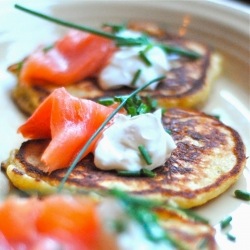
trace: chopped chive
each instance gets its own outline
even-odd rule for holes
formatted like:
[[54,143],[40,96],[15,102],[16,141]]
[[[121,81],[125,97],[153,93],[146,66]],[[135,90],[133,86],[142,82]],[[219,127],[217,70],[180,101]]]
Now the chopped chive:
[[148,95],[146,97],[146,102],[148,105],[150,109],[150,111],[154,111],[158,106],[158,104],[157,100],[153,98]]
[[156,173],[151,170],[146,169],[142,169],[141,171],[142,175],[148,177],[152,178],[156,176]]
[[126,229],[127,224],[126,223],[124,220],[120,219],[117,219],[112,221],[111,220],[110,225],[113,231],[119,234],[120,233],[124,232]]
[[54,47],[54,44],[50,44],[52,45],[49,45],[43,48],[44,53],[45,52],[48,52],[50,50]]
[[151,165],[152,164],[152,160],[147,150],[143,145],[139,145],[138,148],[145,161],[147,164],[147,165]]
[[202,249],[201,250],[205,248],[206,249],[207,249],[208,243],[208,239],[207,238],[203,238],[200,242],[198,246],[198,249]]
[[117,170],[117,174],[120,176],[124,176],[131,177],[141,176],[141,175],[140,171],[135,171],[123,170],[119,170],[118,172]]
[[133,86],[135,86],[137,81],[139,78],[141,74],[142,70],[140,69],[138,69],[135,74],[130,85]]
[[124,106],[129,98],[131,98],[138,94],[139,92],[146,88],[151,84],[157,81],[159,81],[165,78],[165,76],[161,76],[154,79],[153,79],[142,86],[138,88],[128,95],[126,99],[125,97],[120,104],[107,118],[102,124],[95,132],[81,149],[75,158],[62,179],[58,187],[58,190],[56,191],[60,192],[62,191],[66,181],[71,173],[74,169],[84,153],[86,152],[90,145],[93,141],[98,135],[105,127],[108,123]]
[[236,237],[228,232],[226,235],[229,240],[235,242],[236,241]]
[[246,191],[240,190],[235,190],[235,192],[234,193],[236,198],[248,201],[250,200],[250,193]]
[[151,44],[149,44],[144,50],[140,51],[139,52],[139,56],[147,66],[152,66],[152,64],[150,60],[148,58],[146,54],[151,48],[152,50],[153,45]]
[[147,66],[152,66],[152,63],[151,62],[147,57],[144,51],[139,51],[139,56],[142,60]]
[[212,116],[218,120],[220,120],[220,115],[214,115]]
[[174,53],[184,56],[186,56],[193,59],[198,59],[202,56],[200,54],[194,51],[187,49],[175,46],[163,44],[159,44],[159,48],[160,47],[168,53]]
[[170,135],[172,135],[172,133],[170,129],[165,128],[165,131]]
[[98,104],[99,103],[105,106],[109,106],[113,104],[114,104],[115,100],[114,102],[114,98],[102,98],[98,100]]
[[142,36],[137,38],[127,38],[121,37],[111,33],[99,30],[89,27],[75,24],[64,20],[46,15],[30,9],[24,7],[18,4],[15,4],[14,7],[20,10],[30,14],[46,20],[63,26],[76,29],[97,35],[113,40],[116,42],[117,46],[132,46],[151,45],[155,45],[160,47],[164,49],[166,52],[179,54],[183,56],[189,57],[193,59],[197,59],[201,57],[201,55],[194,51],[189,50],[187,49],[165,44],[153,44],[153,43],[149,41],[148,37],[145,35]]
[[119,176],[134,177],[148,177],[152,178],[156,176],[156,172],[155,174],[153,171],[146,169],[142,169],[137,171],[121,170],[117,171],[117,173]]
[[220,225],[221,229],[223,229],[229,226],[231,221],[232,221],[232,216],[229,216],[220,221]]

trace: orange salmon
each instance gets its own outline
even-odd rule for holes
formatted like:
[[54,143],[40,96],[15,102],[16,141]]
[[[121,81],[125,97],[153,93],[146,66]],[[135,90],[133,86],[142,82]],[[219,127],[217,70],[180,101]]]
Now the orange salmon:
[[[52,139],[44,152],[41,159],[47,166],[47,171],[51,172],[57,169],[68,167],[72,162],[86,142],[88,141],[95,131],[99,128],[114,109],[109,107],[104,106],[93,101],[84,99],[80,99],[72,96],[66,92],[65,88],[61,87],[53,91],[44,101],[27,121],[17,129],[25,137],[31,139],[43,139],[47,138]],[[97,139],[92,142],[90,146],[82,157],[93,151]]]
[[75,83],[87,77],[95,76],[101,68],[106,64],[109,58],[115,50],[115,46],[112,40],[95,35],[75,30],[71,30],[69,33],[55,43],[54,46],[46,51],[44,48],[39,48],[25,60],[20,73],[20,82],[23,84],[30,85],[34,84],[39,85],[43,85],[46,83],[63,86]]

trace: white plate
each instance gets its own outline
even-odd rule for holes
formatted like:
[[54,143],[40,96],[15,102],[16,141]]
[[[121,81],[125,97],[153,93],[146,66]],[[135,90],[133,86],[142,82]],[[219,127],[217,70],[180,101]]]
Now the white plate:
[[[222,54],[224,58],[224,69],[222,75],[216,82],[210,99],[203,110],[212,114],[219,114],[223,122],[237,130],[243,138],[247,148],[247,156],[250,151],[250,87],[249,42],[249,12],[245,12],[240,8],[235,8],[239,5],[228,6],[223,0],[218,3],[212,1],[87,1],[30,1],[22,1],[25,5],[49,14],[87,25],[98,26],[105,22],[119,23],[131,19],[157,22],[172,32],[179,33],[209,44]],[[16,133],[18,127],[26,119],[17,109],[10,99],[9,94],[11,89],[15,84],[15,78],[6,72],[7,66],[17,61],[30,52],[40,43],[49,43],[65,31],[65,29],[14,9],[11,1],[6,2],[1,4],[0,16],[0,150],[0,162],[8,157],[10,150],[20,145],[22,137]],[[250,226],[250,207],[249,202],[243,202],[234,198],[233,193],[236,188],[250,191],[250,168],[248,160],[247,166],[240,180],[224,194],[196,210],[203,215],[210,219],[211,223],[216,226],[218,245],[223,249],[247,249]],[[221,233],[217,223],[230,213],[233,217],[231,233],[236,236],[236,242],[233,243],[226,239],[226,235]]]

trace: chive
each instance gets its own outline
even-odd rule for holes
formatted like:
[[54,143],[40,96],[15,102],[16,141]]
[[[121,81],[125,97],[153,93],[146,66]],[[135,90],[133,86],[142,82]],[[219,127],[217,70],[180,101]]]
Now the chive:
[[199,215],[193,211],[189,209],[184,209],[177,206],[178,207],[174,206],[173,206],[169,204],[165,206],[169,209],[171,209],[180,213],[182,213],[189,217],[190,219],[191,217],[194,221],[201,222],[207,224],[209,224],[209,221],[205,218]]
[[147,66],[152,66],[152,64],[150,60],[148,58],[146,54],[151,48],[152,50],[153,45],[151,44],[149,44],[144,50],[140,51],[139,52],[139,56]]
[[98,100],[98,104],[99,103],[105,106],[109,106],[113,104],[114,104],[115,100],[114,102],[114,98],[102,98]]
[[117,171],[117,173],[119,176],[132,177],[148,177],[152,178],[156,176],[156,172],[155,174],[153,171],[146,169],[142,169],[137,171],[121,170]]
[[159,48],[160,47],[168,53],[174,53],[184,56],[194,59],[198,59],[202,56],[200,54],[194,51],[175,46],[163,44],[159,44]]
[[111,226],[113,230],[114,231],[119,234],[120,233],[124,232],[126,229],[126,222],[120,219],[117,219],[111,222]]
[[105,23],[104,22],[103,27],[109,27],[113,30],[111,31],[115,33],[125,30],[127,28],[125,24],[115,24],[109,23]]
[[138,69],[135,74],[130,85],[133,86],[135,86],[137,81],[139,78],[141,74],[142,70],[140,69]]
[[158,104],[157,100],[152,98],[148,95],[146,97],[146,102],[150,109],[150,111],[152,111],[156,110],[157,106],[158,108]]
[[141,176],[141,175],[140,171],[134,171],[124,170],[120,170],[116,172],[118,173],[117,174],[120,176],[132,177],[136,177]]
[[212,116],[218,120],[220,120],[220,115],[214,115]]
[[226,235],[229,240],[235,242],[236,241],[236,237],[228,232]]
[[43,48],[43,50],[45,53],[52,49],[54,46],[54,44],[50,44],[52,45],[49,45]]
[[20,10],[28,13],[38,17],[54,23],[61,25],[66,27],[73,28],[83,31],[84,31],[97,35],[105,37],[111,39],[116,39],[117,37],[111,33],[106,32],[98,30],[85,26],[79,25],[60,19],[43,14],[30,9],[24,7],[18,4],[15,4],[14,7]]
[[236,198],[248,201],[250,200],[250,193],[246,191],[240,190],[235,190],[235,192],[234,193]]
[[142,169],[141,171],[143,176],[144,176],[152,178],[156,176],[156,173],[151,170],[146,169]]
[[147,150],[143,145],[139,145],[138,148],[142,156],[147,164],[147,165],[151,165],[152,164],[152,160]]
[[165,128],[165,131],[170,135],[172,135],[172,133],[170,129]]
[[229,216],[220,221],[220,225],[221,229],[223,229],[229,226],[231,221],[232,221],[232,216]]
[[126,212],[130,215],[130,217],[137,221],[141,226],[145,234],[148,239],[154,242],[164,242],[169,248],[167,249],[186,249],[182,244],[171,237],[164,228],[162,228],[158,221],[158,217],[155,213],[151,211],[152,205],[153,204],[155,205],[156,203],[152,203],[145,199],[133,197],[120,190],[114,189],[108,191],[109,193],[121,201],[121,203]]
[[[24,7],[18,4],[13,5],[15,8],[30,14],[46,20],[63,26],[76,29],[90,33],[110,39],[116,41],[117,46],[133,46],[148,45],[151,43],[146,35],[136,38],[126,38],[114,35],[114,34],[102,31],[85,26],[79,25],[60,19],[46,15],[30,9]],[[186,56],[191,58],[196,59],[201,57],[201,55],[194,51],[189,50],[187,49],[169,45],[163,44],[152,44],[160,47],[164,49],[166,52],[179,54],[183,56]]]
[[61,181],[58,187],[58,192],[61,192],[63,188],[65,183],[69,176],[76,166],[77,164],[80,160],[82,156],[86,151],[90,145],[93,141],[98,135],[105,127],[112,118],[123,108],[126,103],[128,99],[133,97],[138,93],[149,86],[151,84],[157,81],[159,81],[165,78],[165,76],[161,76],[159,77],[154,79],[148,82],[128,95],[127,98],[124,98],[121,103],[107,118],[102,124],[95,132],[90,138],[87,142],[81,149],[68,169],[65,175]]
[[116,38],[114,40],[116,41],[116,45],[119,47],[124,46],[130,47],[131,46],[137,46],[148,45],[149,43],[149,41],[147,37],[146,36],[142,36],[137,38],[128,38],[116,36]]
[[147,57],[144,51],[139,51],[139,56],[142,60],[147,66],[152,66],[152,63],[151,62]]
[[207,238],[203,238],[200,242],[198,246],[198,249],[205,249],[203,248],[207,249],[208,245],[208,239]]

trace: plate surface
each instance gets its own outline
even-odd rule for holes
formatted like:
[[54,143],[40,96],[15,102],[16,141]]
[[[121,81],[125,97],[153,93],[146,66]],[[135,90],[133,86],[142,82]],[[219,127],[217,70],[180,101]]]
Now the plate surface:
[[[25,6],[33,8],[48,14],[70,20],[75,22],[98,27],[105,22],[119,23],[129,20],[143,20],[157,22],[171,32],[175,33],[204,42],[215,48],[224,57],[223,73],[215,84],[210,98],[203,109],[207,113],[219,115],[222,121],[235,129],[240,133],[247,148],[247,156],[250,156],[250,79],[249,50],[249,9],[247,13],[240,8],[229,6],[223,2],[216,3],[212,1],[35,1],[21,1]],[[39,44],[49,44],[62,34],[66,29],[31,16],[14,9],[12,1],[2,3],[0,13],[0,136],[0,161],[5,160],[12,149],[18,147],[23,140],[21,136],[16,133],[18,126],[24,122],[25,118],[17,109],[10,99],[10,91],[15,84],[15,78],[7,73],[6,69],[10,64],[18,61],[28,54]],[[234,198],[233,193],[235,189],[242,189],[250,192],[250,165],[248,159],[247,166],[240,180],[224,194],[205,205],[196,209],[202,216],[208,217],[217,230],[217,236],[218,244],[221,249],[247,249],[248,237],[250,229],[250,202],[243,202]],[[218,226],[218,222],[227,215],[232,215],[233,219],[231,224],[230,233],[236,236],[236,242],[230,242]]]

